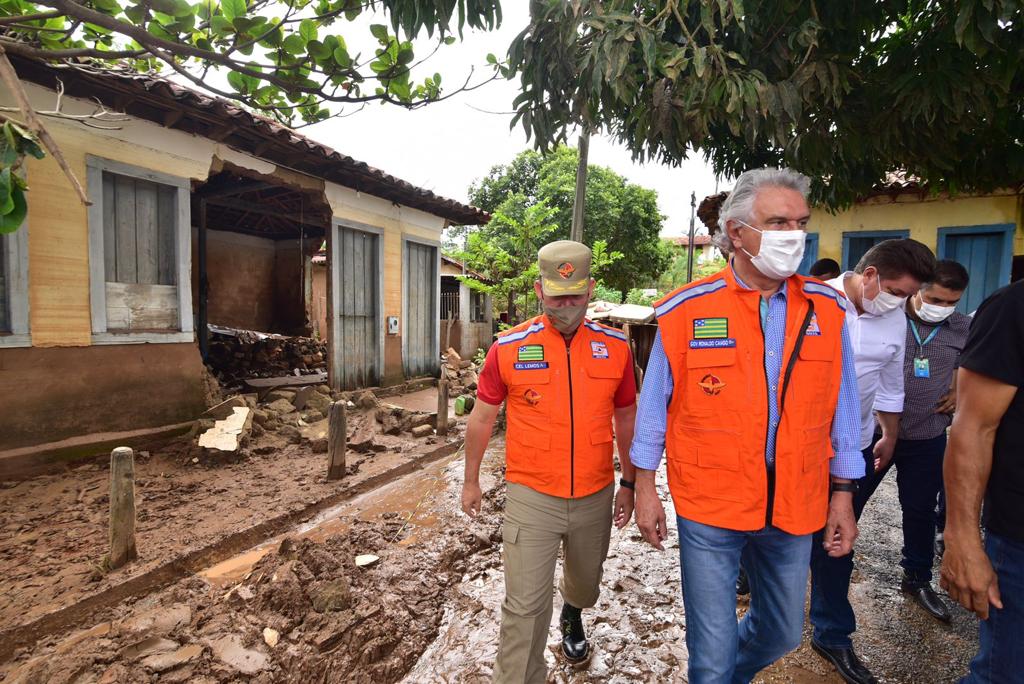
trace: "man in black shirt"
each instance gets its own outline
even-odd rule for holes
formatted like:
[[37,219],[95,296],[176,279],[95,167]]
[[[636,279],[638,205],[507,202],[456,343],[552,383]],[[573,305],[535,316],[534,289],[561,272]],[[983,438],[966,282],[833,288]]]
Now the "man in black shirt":
[[[957,405],[944,466],[947,514],[941,584],[951,597],[981,617],[978,654],[971,663],[966,683],[1021,681],[1024,671],[1024,649],[1020,648],[1024,625],[1024,394],[1018,391],[1024,384],[1024,282],[1018,282],[994,293],[977,311],[959,364]],[[979,527],[979,511],[984,497],[986,539],[983,547]]]

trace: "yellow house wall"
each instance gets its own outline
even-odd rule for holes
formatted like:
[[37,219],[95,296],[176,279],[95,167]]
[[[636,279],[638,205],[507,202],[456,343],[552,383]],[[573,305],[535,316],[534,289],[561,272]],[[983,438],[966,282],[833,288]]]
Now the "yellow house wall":
[[874,198],[835,214],[819,209],[813,213],[810,231],[819,233],[818,258],[833,258],[842,264],[843,233],[856,231],[909,230],[909,237],[936,249],[939,228],[993,224],[1015,224],[1014,254],[1024,254],[1024,237],[1021,196],[1008,194],[995,196],[927,199],[923,200],[913,195],[899,196],[894,202],[890,197]]
[[[151,122],[132,119],[116,131],[97,131],[69,121],[47,120],[48,127],[78,179],[86,184],[86,158],[89,154],[201,182],[225,161],[267,175],[322,188],[336,218],[377,226],[384,231],[384,316],[402,316],[402,236],[406,235],[440,242],[444,219],[270,164],[203,138],[163,128]],[[71,185],[51,156],[41,160],[31,160],[26,163],[29,188],[29,299],[32,346],[89,346],[91,337],[87,208],[78,201]],[[29,84],[29,96],[40,109],[51,109],[54,101],[53,92]],[[69,113],[87,113],[95,107],[86,102],[64,97],[63,109]],[[0,93],[0,103],[12,106],[8,93]]]

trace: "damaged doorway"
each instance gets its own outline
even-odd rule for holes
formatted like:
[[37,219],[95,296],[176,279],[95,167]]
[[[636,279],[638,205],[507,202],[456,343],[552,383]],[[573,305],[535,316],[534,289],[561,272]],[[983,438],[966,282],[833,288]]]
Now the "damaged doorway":
[[331,246],[330,263],[332,282],[331,293],[334,316],[332,355],[332,386],[342,389],[351,389],[379,385],[383,374],[384,340],[382,333],[383,290],[382,277],[383,250],[382,229],[353,222],[336,222]]
[[256,378],[318,374],[326,377],[327,355],[326,341],[313,338],[310,322],[312,295],[312,257],[323,243],[332,213],[321,188],[301,179],[279,174],[263,175],[225,163],[193,190],[194,243],[194,291],[198,336],[203,359],[224,385],[234,388]]

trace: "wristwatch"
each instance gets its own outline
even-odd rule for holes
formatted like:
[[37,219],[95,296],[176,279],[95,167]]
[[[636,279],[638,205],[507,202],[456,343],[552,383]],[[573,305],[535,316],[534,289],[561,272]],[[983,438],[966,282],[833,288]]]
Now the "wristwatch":
[[633,490],[635,489],[635,481],[629,481],[624,478],[620,478],[619,485],[628,489]]
[[831,482],[831,492],[849,492],[855,494],[859,491],[859,485],[854,480],[849,482],[843,482],[839,483],[835,482]]

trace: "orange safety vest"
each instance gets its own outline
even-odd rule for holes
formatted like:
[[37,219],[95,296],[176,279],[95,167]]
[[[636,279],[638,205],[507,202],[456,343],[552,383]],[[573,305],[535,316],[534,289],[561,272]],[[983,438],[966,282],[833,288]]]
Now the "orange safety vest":
[[614,397],[631,358],[625,336],[621,331],[585,319],[567,347],[563,337],[545,316],[538,316],[501,334],[496,342],[500,375],[507,388],[506,479],[549,495],[565,498],[585,497],[602,489],[614,480],[613,453],[613,429]]
[[777,388],[780,417],[773,466],[766,465],[765,450],[768,427],[768,385],[764,368],[765,342],[759,319],[760,293],[740,286],[731,267],[678,289],[655,304],[661,337],[675,384],[668,410],[666,441],[668,477],[677,514],[692,521],[733,530],[752,531],[771,525],[796,536],[821,530],[827,519],[830,459],[833,455],[830,433],[841,382],[842,355],[841,332],[845,319],[846,298],[830,286],[795,274],[786,280],[787,313],[782,369]]

